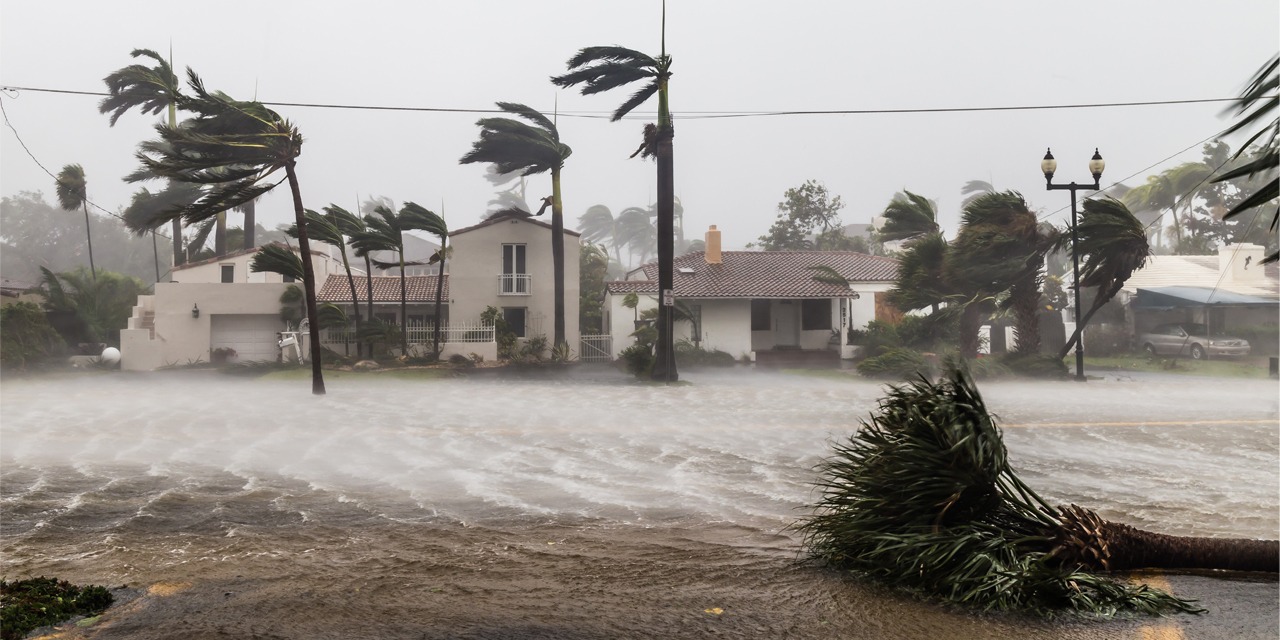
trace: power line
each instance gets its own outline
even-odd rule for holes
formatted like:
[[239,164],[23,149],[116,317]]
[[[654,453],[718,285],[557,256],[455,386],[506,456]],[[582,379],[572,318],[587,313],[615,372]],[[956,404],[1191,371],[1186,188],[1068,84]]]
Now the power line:
[[[741,111],[725,110],[703,111],[681,111],[678,116],[683,120],[822,115],[859,115],[1015,111],[1154,106],[1214,103],[1239,101],[1237,97],[1196,99],[1093,103],[1075,103],[1040,105],[1031,105],[881,109],[788,110],[768,111]],[[498,109],[438,107],[410,107],[404,106],[262,101],[264,105],[275,107],[290,107],[357,110],[439,113],[470,113],[483,114],[504,112]],[[108,96],[108,93],[98,92],[4,85],[0,90],[13,91],[26,91],[73,95]],[[594,111],[570,111],[557,114],[569,117],[600,119],[608,118],[610,112]],[[627,119],[641,119],[649,116],[634,116]]]

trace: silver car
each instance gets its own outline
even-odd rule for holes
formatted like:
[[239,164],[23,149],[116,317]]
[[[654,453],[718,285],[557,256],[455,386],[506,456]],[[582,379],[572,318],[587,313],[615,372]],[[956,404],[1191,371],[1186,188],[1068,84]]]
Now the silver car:
[[1137,341],[1143,350],[1152,355],[1189,355],[1192,359],[1201,360],[1207,357],[1232,356],[1242,356],[1250,354],[1250,346],[1247,340],[1240,338],[1218,334],[1210,336],[1205,325],[1198,323],[1176,323],[1159,325],[1147,332],[1139,334]]

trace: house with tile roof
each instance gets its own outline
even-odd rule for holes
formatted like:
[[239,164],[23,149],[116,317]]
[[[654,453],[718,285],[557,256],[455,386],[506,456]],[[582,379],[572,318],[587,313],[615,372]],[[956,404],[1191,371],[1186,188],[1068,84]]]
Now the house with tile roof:
[[[833,352],[835,358],[852,356],[846,345],[847,328],[863,328],[871,319],[894,319],[900,315],[886,300],[886,293],[894,286],[898,265],[895,259],[845,251],[722,251],[719,232],[713,225],[706,235],[706,250],[679,256],[674,260],[674,298],[692,313],[693,319],[676,323],[675,338],[758,362],[780,352]],[[657,263],[649,263],[629,273],[626,280],[607,283],[603,318],[612,338],[613,357],[632,344],[640,312],[657,306],[659,300]],[[812,267],[829,266],[848,281],[847,286],[816,281]],[[635,311],[622,305],[628,294],[636,294],[641,302]]]
[[[170,282],[157,283],[152,294],[139,297],[126,326],[121,332],[121,365],[124,370],[145,371],[169,365],[211,361],[214,350],[232,349],[240,360],[276,360],[280,333],[287,328],[280,316],[280,298],[291,282],[280,274],[250,271],[250,263],[259,248],[251,248],[221,256],[177,266],[172,270]],[[318,280],[343,271],[341,261],[335,258],[318,242],[311,254],[312,265]],[[299,249],[289,246],[296,254]]]

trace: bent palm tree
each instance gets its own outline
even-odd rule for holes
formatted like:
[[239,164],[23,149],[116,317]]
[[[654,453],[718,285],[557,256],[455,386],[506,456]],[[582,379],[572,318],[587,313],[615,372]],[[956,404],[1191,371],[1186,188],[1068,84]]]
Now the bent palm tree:
[[[152,68],[137,63],[118,69],[103,79],[108,89],[108,96],[99,102],[99,112],[105,114],[110,113],[109,124],[113,127],[120,117],[131,109],[136,108],[144,114],[158,114],[162,111],[167,111],[169,127],[177,127],[177,105],[182,99],[181,84],[170,63],[156,52],[148,49],[135,49],[130,53],[133,58],[149,58],[156,64]],[[181,219],[174,218],[170,221],[173,240],[174,266],[183,264],[182,227]]]
[[[657,159],[657,178],[659,290],[661,295],[673,290],[674,228],[673,130],[669,104],[668,83],[671,76],[672,57],[665,52],[665,6],[661,53],[655,57],[627,48],[616,46],[599,46],[583,48],[567,62],[569,72],[551,79],[555,85],[566,88],[581,84],[583,96],[599,93],[640,81],[645,83],[612,114],[611,121],[617,121],[656,94],[658,98],[658,123],[645,128],[643,143],[637,153]],[[673,320],[670,307],[660,303],[656,355],[652,376],[656,380],[674,381],[678,379],[673,350]]]
[[[1059,352],[1059,358],[1065,358],[1080,337],[1090,318],[1119,292],[1133,272],[1143,267],[1151,253],[1150,247],[1142,224],[1121,202],[1111,198],[1084,200],[1077,230],[1079,242],[1075,250],[1084,257],[1079,286],[1097,287],[1097,291],[1093,302],[1070,338]],[[1054,249],[1065,249],[1071,242],[1070,234],[1062,233],[1055,241]]]
[[[347,251],[346,230],[353,227],[349,219],[355,219],[354,215],[335,205],[324,207],[325,215],[311,210],[306,210],[305,216],[309,234],[312,238],[338,248],[352,297],[356,335],[361,334],[361,324],[355,286]],[[297,229],[295,224],[285,232],[292,237],[297,237]],[[361,346],[357,341],[357,355],[360,355]]]
[[57,177],[56,188],[56,194],[60,205],[64,210],[71,211],[78,209],[84,209],[89,262],[91,275],[96,280],[96,270],[94,266],[91,230],[87,196],[87,185],[83,168],[78,164],[69,164],[64,167]]
[[451,253],[451,248],[448,244],[448,229],[443,217],[412,202],[407,202],[402,212],[403,216],[407,210],[408,220],[413,228],[425,231],[439,238],[441,247],[428,259],[428,264],[439,264],[436,282],[436,292],[434,312],[433,349],[436,358],[439,359],[442,327],[442,296],[447,256]]
[[875,413],[845,442],[835,444],[833,455],[820,467],[822,496],[813,514],[796,525],[811,555],[833,566],[856,570],[875,580],[981,610],[1017,610],[1046,615],[1063,610],[1106,616],[1128,611],[1152,614],[1198,611],[1191,603],[1145,586],[1131,586],[1097,572],[1151,567],[1225,569],[1276,572],[1280,548],[1275,541],[1180,538],[1141,531],[1123,524],[1104,521],[1086,508],[1051,506],[1013,472],[1000,430],[968,375],[955,369],[936,384],[924,379],[891,389]]
[[[206,220],[260,196],[287,180],[291,191],[304,271],[304,291],[310,327],[313,394],[325,394],[321,363],[320,329],[316,306],[316,283],[295,161],[301,152],[303,137],[294,125],[260,103],[235,100],[223,93],[208,91],[199,77],[189,69],[187,82],[194,96],[180,99],[183,109],[197,116],[180,127],[162,125],[155,127],[161,139],[141,144],[137,156],[145,169],[157,175],[182,182],[206,185],[206,190],[200,199],[180,209],[183,218],[190,223]],[[284,178],[277,175],[282,169]]]
[[509,118],[483,118],[476,122],[481,131],[471,150],[460,159],[461,164],[480,162],[492,163],[496,171],[502,174],[519,171],[523,177],[549,171],[552,181],[552,244],[554,291],[554,331],[553,344],[557,347],[567,343],[565,333],[563,208],[560,176],[565,161],[572,153],[572,149],[561,142],[556,124],[544,115],[523,104],[500,102],[496,104],[501,110],[529,121],[532,125]]
[[[400,308],[401,328],[400,332],[402,355],[408,355],[407,330],[407,298],[405,270],[409,263],[405,262],[403,233],[404,229],[400,216],[385,206],[377,205],[372,214],[364,217],[365,231],[352,239],[352,246],[369,260],[369,255],[376,251],[389,251],[395,253],[397,262],[393,263],[372,259],[373,264],[383,269],[398,267],[400,272],[400,285],[401,303]],[[372,283],[372,273],[368,279]],[[370,306],[373,301],[370,295]]]

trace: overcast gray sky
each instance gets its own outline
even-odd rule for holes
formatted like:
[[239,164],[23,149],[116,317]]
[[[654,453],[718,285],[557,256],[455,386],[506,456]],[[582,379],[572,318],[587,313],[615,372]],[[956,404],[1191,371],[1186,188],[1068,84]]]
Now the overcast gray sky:
[[[1280,4],[1273,0],[1040,3],[1022,1],[788,2],[669,0],[666,47],[674,59],[670,101],[676,119],[675,178],[691,239],[714,223],[724,230],[726,248],[739,248],[768,230],[784,191],[814,178],[845,199],[844,222],[868,222],[899,189],[907,188],[937,200],[946,226],[955,228],[963,183],[978,178],[1021,193],[1055,222],[1066,217],[1067,194],[1045,192],[1038,162],[1049,146],[1059,160],[1058,181],[1088,181],[1087,161],[1098,146],[1108,163],[1103,183],[1141,184],[1147,175],[1199,156],[1200,142],[1227,127],[1226,103],[971,113],[807,115],[705,119],[709,113],[793,110],[878,110],[1189,100],[1234,97],[1257,67],[1280,48]],[[522,102],[549,113],[558,103],[562,139],[574,149],[562,177],[567,226],[590,206],[647,206],[654,196],[655,165],[626,157],[638,146],[642,124],[655,119],[656,99],[634,112],[644,117],[617,123],[576,116],[608,114],[631,92],[583,97],[548,82],[582,46],[616,44],[658,54],[661,8],[659,0],[625,3],[600,1],[492,2],[176,2],[4,0],[0,3],[0,85],[101,92],[103,76],[130,63],[134,47],[173,52],[175,67],[193,67],[211,88],[260,101],[406,107],[491,108],[495,100]],[[476,136],[475,114],[280,107],[275,109],[296,123],[306,140],[298,167],[304,202],[310,209],[376,195],[441,209],[454,229],[478,222],[493,192],[480,165],[457,164]],[[137,188],[119,179],[136,167],[136,143],[153,135],[154,118],[130,112],[112,129],[96,108],[98,97],[20,90],[2,96],[8,119],[37,159],[55,173],[68,162],[85,166],[91,201],[116,212]],[[40,189],[53,202],[53,180],[27,156],[8,127],[0,135],[0,194]],[[260,204],[259,220],[268,227],[293,220],[286,189],[279,189]],[[532,178],[530,197],[550,194],[549,177]]]

